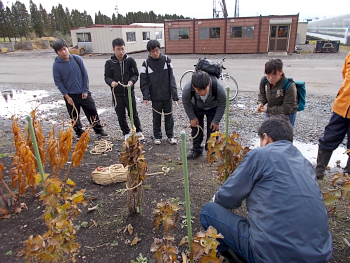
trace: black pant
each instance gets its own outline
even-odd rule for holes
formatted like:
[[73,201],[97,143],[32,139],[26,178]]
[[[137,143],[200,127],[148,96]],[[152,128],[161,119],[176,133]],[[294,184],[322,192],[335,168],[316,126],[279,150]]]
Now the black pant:
[[[130,129],[127,122],[125,109],[127,109],[129,118],[130,118],[129,103],[128,96],[117,96],[115,97],[117,104],[115,107],[114,95],[113,97],[113,104],[115,108],[115,111],[117,115],[120,127],[123,133],[123,135],[129,134],[130,133]],[[133,114],[134,124],[136,128],[136,132],[142,132],[141,125],[136,107],[136,101],[134,93],[131,97],[132,97],[132,106]]]
[[76,121],[75,125],[73,126],[75,133],[79,136],[84,132],[80,119],[79,114],[80,116],[80,108],[82,108],[90,124],[93,124],[93,128],[96,134],[100,134],[101,133],[103,129],[100,123],[99,117],[96,108],[95,103],[92,97],[90,92],[88,92],[88,95],[86,99],[82,99],[82,94],[68,94],[72,99],[74,103],[74,105],[77,110],[77,112],[73,107],[73,106],[69,104],[65,98],[64,99],[66,103],[66,107],[70,116],[71,119]]
[[[192,107],[197,118],[199,122],[199,126],[200,126],[204,129],[204,116],[206,116],[207,122],[207,134],[206,143],[209,138],[210,138],[210,134],[213,132],[210,127],[211,123],[215,116],[217,107],[205,110],[197,108],[193,103]],[[197,127],[191,127],[192,129],[191,136],[194,137],[193,142],[193,147],[191,150],[195,152],[202,153],[203,149],[201,145],[204,136],[203,132],[199,127],[199,132]],[[199,134],[196,136],[197,132]],[[207,145],[205,148],[207,149]]]
[[159,112],[162,113],[162,111],[168,115],[164,115],[165,127],[165,131],[168,138],[173,138],[174,136],[173,130],[174,124],[173,114],[167,114],[168,113],[172,112],[172,99],[167,99],[169,100],[156,101],[152,101],[153,113],[153,130],[154,138],[156,139],[160,139],[162,138],[161,125],[161,120],[162,114],[157,113]]
[[350,119],[346,118],[344,118],[334,112],[333,112],[330,119],[328,124],[325,128],[323,138],[322,136],[319,140],[319,146],[322,150],[327,151],[334,151],[343,141],[345,136],[347,135],[347,147],[349,150],[350,144]]

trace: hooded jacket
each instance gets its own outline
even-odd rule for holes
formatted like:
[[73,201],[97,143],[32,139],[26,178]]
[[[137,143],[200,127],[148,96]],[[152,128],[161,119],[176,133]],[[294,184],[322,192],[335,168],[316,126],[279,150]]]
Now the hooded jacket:
[[[120,82],[126,86],[130,80],[135,84],[138,79],[139,73],[136,62],[133,58],[125,54],[121,63],[118,60],[115,55],[115,54],[110,57],[110,59],[106,61],[105,66],[105,71],[104,75],[106,84],[110,86],[116,96],[127,96],[128,94],[127,87],[123,87],[123,86],[119,84],[112,89],[111,84],[114,80],[116,83]],[[133,84],[131,88],[134,92],[134,86]]]
[[338,92],[337,96],[334,102],[332,109],[335,113],[343,117],[344,118],[350,118],[350,114],[349,110],[350,106],[350,52],[349,52],[345,60],[342,71],[343,81],[341,87]]
[[262,78],[260,82],[259,93],[258,98],[258,102],[264,105],[267,103],[267,113],[272,115],[283,114],[289,114],[296,113],[298,108],[297,99],[297,93],[296,86],[294,82],[290,84],[289,88],[285,91],[283,87],[283,84],[286,79],[285,75],[283,74],[280,80],[276,84],[271,87],[270,83],[265,81],[265,77]]
[[155,59],[150,55],[148,57],[143,63],[141,68],[140,75],[140,86],[143,96],[143,100],[159,101],[163,100],[167,100],[171,98],[174,101],[178,101],[179,99],[177,92],[177,88],[175,78],[173,72],[172,62],[170,58],[161,54],[160,54],[159,58]]
[[[88,93],[89,89],[88,87],[89,85],[88,73],[82,59],[78,56],[69,54],[69,61],[66,61],[57,56],[54,61],[53,66],[53,76],[55,84],[63,95],[70,94],[77,94]],[[75,58],[74,60],[73,55]]]

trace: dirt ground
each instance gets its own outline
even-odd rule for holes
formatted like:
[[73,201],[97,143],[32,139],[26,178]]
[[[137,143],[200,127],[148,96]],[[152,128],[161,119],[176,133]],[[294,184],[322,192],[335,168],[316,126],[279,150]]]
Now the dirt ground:
[[[182,208],[176,229],[171,232],[175,235],[175,246],[187,233],[184,218],[186,213],[185,204],[185,193],[183,181],[183,167],[180,142],[176,145],[170,145],[164,140],[161,145],[154,145],[152,139],[148,137],[143,143],[149,173],[161,172],[163,167],[170,168],[169,173],[160,175],[151,175],[146,178],[143,187],[143,195],[142,214],[129,215],[127,207],[127,200],[124,183],[119,183],[103,186],[94,183],[90,174],[97,166],[108,166],[119,162],[122,145],[121,137],[117,127],[107,124],[106,130],[111,136],[110,140],[113,144],[113,151],[100,155],[93,155],[89,152],[93,147],[93,142],[98,138],[92,134],[88,149],[80,167],[72,169],[69,176],[77,185],[76,190],[86,189],[86,197],[90,202],[89,208],[98,205],[98,209],[89,212],[87,207],[81,207],[81,213],[73,224],[78,228],[77,235],[77,241],[81,246],[77,262],[116,262],[125,263],[135,259],[140,253],[150,261],[154,263],[150,249],[155,238],[162,238],[164,234],[162,226],[156,232],[153,222],[154,218],[153,211],[161,200],[178,200]],[[44,208],[38,198],[33,198],[29,189],[19,202],[24,202],[28,208],[19,214],[13,214],[10,219],[0,220],[0,262],[25,262],[16,258],[17,253],[23,246],[23,242],[31,235],[37,235],[47,231],[41,216]],[[215,192],[222,184],[216,180],[216,163],[209,165],[204,155],[198,159],[188,161],[189,183],[193,235],[202,230],[199,221],[199,213],[204,204],[210,200]],[[305,142],[317,143],[317,139],[328,121],[333,96],[315,96],[308,97],[308,109],[300,113],[295,128],[295,139]],[[242,146],[251,146],[250,141],[256,134],[256,128],[262,120],[261,116],[250,115],[246,109],[241,108],[238,104],[250,105],[257,93],[239,93],[238,102],[230,102],[230,132],[237,131],[242,137]],[[350,262],[350,247],[344,240],[350,241],[350,210],[344,208],[329,216],[330,227],[333,237],[334,249],[331,263]],[[0,118],[0,151],[1,161],[5,167],[4,175],[6,180],[12,161],[11,155],[14,151],[11,123],[7,118]],[[176,121],[176,135],[182,130],[186,130],[188,123],[182,108],[174,113]],[[332,167],[327,173],[326,179],[319,182],[322,192],[330,188],[331,175],[342,170]],[[151,115],[140,105],[139,110],[140,118],[145,127],[151,131]],[[94,98],[99,109],[106,105],[104,94],[94,90]],[[66,110],[64,106],[54,109],[58,117],[67,115]],[[57,92],[49,98],[43,99],[51,102],[60,100],[61,96]],[[133,225],[134,231],[132,236],[123,230],[129,224]],[[140,242],[133,246],[129,243],[136,237],[142,238]],[[241,208],[236,211],[242,215],[246,216],[246,208]],[[186,248],[182,245],[179,249],[179,257]],[[109,109],[109,114],[115,118],[114,109]],[[190,148],[190,140],[186,139],[186,146]],[[23,127],[26,123],[22,119],[19,124]],[[83,227],[86,221],[88,227]],[[45,171],[50,172],[46,166]]]
[[[161,200],[178,199],[182,208],[176,229],[172,233],[176,235],[176,246],[183,237],[187,235],[187,229],[185,225],[185,194],[183,182],[183,171],[180,144],[174,146],[164,143],[158,146],[146,141],[144,147],[146,160],[148,164],[148,173],[161,172],[163,167],[168,167],[171,171],[166,175],[151,175],[145,179],[142,211],[142,215],[128,215],[125,187],[123,183],[112,184],[107,186],[96,185],[92,180],[91,173],[98,165],[107,166],[119,162],[120,151],[122,147],[122,141],[117,138],[112,138],[113,145],[113,151],[102,155],[92,155],[87,151],[81,166],[71,171],[69,176],[77,185],[77,190],[86,188],[86,197],[90,203],[90,208],[98,204],[98,210],[89,212],[87,207],[82,207],[78,219],[73,222],[78,229],[77,240],[81,247],[77,262],[129,262],[140,254],[148,258],[149,262],[153,262],[150,248],[154,238],[162,238],[164,233],[162,227],[155,232],[153,210]],[[43,209],[41,202],[31,196],[30,190],[19,202],[25,202],[29,209],[0,222],[0,262],[23,262],[23,260],[16,261],[16,254],[22,247],[22,243],[31,235],[36,235],[46,231],[43,220],[40,219]],[[193,234],[199,232],[201,228],[198,216],[203,205],[212,198],[213,194],[221,184],[215,180],[216,172],[215,162],[211,167],[203,155],[197,160],[188,162],[191,205],[191,214],[193,218],[192,229]],[[350,251],[343,238],[349,239],[349,213],[345,211],[330,216],[329,220],[334,240],[334,250],[333,259],[329,262],[349,262],[350,256]],[[5,155],[14,153],[10,125],[1,130],[0,153]],[[9,155],[0,159],[8,170],[12,160]],[[129,224],[133,225],[134,233],[130,235],[122,229]],[[330,186],[330,177],[319,184],[323,190]],[[137,244],[131,247],[130,243],[137,236],[142,240]],[[241,215],[246,215],[246,210],[242,208],[238,210]],[[96,138],[92,135],[92,141],[87,149],[93,149],[91,144]],[[82,227],[82,222],[88,222],[87,227]],[[180,251],[186,250],[185,246],[181,246]],[[94,226],[93,221],[97,222],[98,226]]]

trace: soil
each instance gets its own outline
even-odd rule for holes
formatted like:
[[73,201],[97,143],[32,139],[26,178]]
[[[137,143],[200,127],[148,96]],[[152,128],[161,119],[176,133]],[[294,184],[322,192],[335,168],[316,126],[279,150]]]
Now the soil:
[[[170,233],[175,234],[175,246],[187,233],[187,228],[183,222],[186,211],[182,155],[179,135],[181,131],[186,131],[187,136],[186,143],[187,150],[192,146],[189,138],[188,121],[181,104],[174,110],[175,132],[179,141],[177,145],[170,145],[163,136],[162,145],[154,145],[152,135],[152,119],[150,109],[140,103],[141,95],[137,90],[138,110],[145,137],[143,148],[148,167],[148,173],[161,172],[163,167],[171,168],[167,175],[151,175],[146,178],[143,188],[142,214],[129,214],[124,182],[102,186],[94,183],[90,173],[99,166],[108,166],[119,163],[123,140],[114,110],[111,106],[107,106],[104,92],[91,87],[97,108],[105,109],[101,119],[113,145],[113,150],[105,154],[97,155],[90,154],[89,150],[93,149],[93,142],[99,139],[95,134],[91,133],[91,138],[81,166],[70,170],[69,176],[76,184],[76,190],[86,189],[86,195],[91,207],[98,205],[98,210],[88,212],[88,207],[81,207],[81,213],[73,224],[78,228],[76,240],[81,246],[77,262],[129,262],[141,254],[150,262],[154,262],[150,250],[154,238],[163,238],[164,232],[161,225],[157,232],[153,224],[154,216],[153,211],[160,200],[178,199],[182,208],[176,228]],[[47,231],[41,216],[44,208],[38,198],[33,198],[29,189],[19,202],[27,204],[28,209],[18,214],[12,214],[10,219],[0,220],[0,262],[25,262],[16,258],[17,253],[23,246],[23,242],[31,235],[37,235]],[[216,179],[216,168],[217,162],[212,165],[208,164],[204,154],[196,160],[188,160],[188,171],[193,235],[202,230],[199,220],[199,213],[204,204],[210,200],[221,184]],[[295,129],[295,140],[316,144],[329,119],[334,96],[309,95],[306,110],[298,113]],[[229,133],[236,132],[240,135],[242,146],[253,147],[257,129],[263,119],[263,115],[253,114],[246,109],[256,100],[257,92],[241,92],[235,101],[230,102]],[[350,211],[344,208],[329,216],[330,227],[333,237],[334,248],[332,262],[350,262],[350,248],[345,240],[350,241]],[[0,118],[0,152],[5,169],[4,174],[5,180],[9,182],[8,173],[14,152],[13,138],[10,121],[6,118]],[[41,114],[46,116],[42,123],[45,133],[49,129],[51,120],[57,121],[68,118],[64,105],[58,104],[55,109],[42,110]],[[23,85],[22,90],[36,90],[41,88],[47,90],[51,96],[40,99],[40,103],[51,103],[63,100],[55,87],[34,87]],[[323,192],[330,188],[332,175],[342,170],[337,167],[330,167],[324,180],[318,182]],[[128,224],[132,224],[134,231],[132,235],[123,230]],[[129,244],[137,236],[142,239],[134,247]],[[243,207],[235,212],[247,216],[247,210]],[[19,123],[23,128],[26,123],[22,118]],[[187,249],[181,245],[179,255]],[[223,132],[225,115],[220,126]],[[88,223],[87,227],[82,226],[83,221]],[[4,89],[15,88],[7,85]],[[12,213],[12,207],[6,208]],[[45,171],[50,172],[46,166]]]

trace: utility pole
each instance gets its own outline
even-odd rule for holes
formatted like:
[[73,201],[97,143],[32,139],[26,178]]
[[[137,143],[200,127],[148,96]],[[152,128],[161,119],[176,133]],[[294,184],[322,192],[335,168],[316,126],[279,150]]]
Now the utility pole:
[[239,0],[235,0],[235,10],[234,17],[239,17]]
[[227,18],[228,15],[226,5],[225,0],[221,0],[220,4],[221,4],[223,14],[224,18]]

